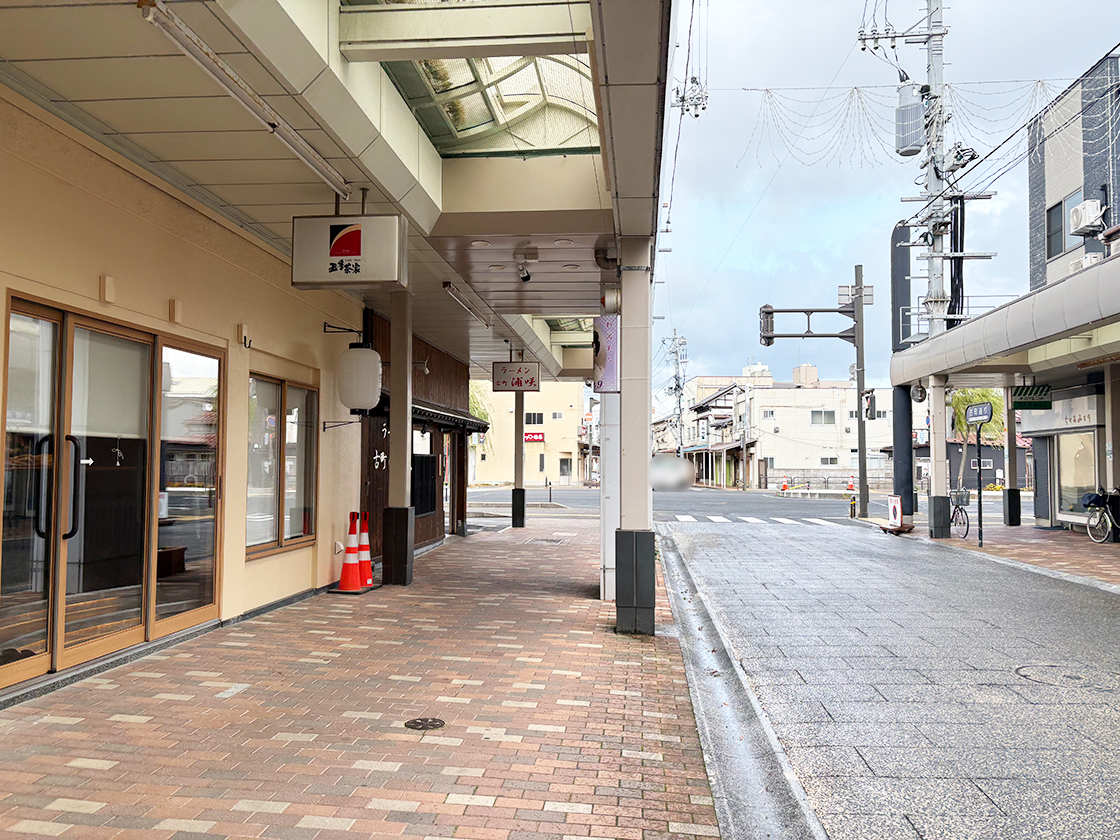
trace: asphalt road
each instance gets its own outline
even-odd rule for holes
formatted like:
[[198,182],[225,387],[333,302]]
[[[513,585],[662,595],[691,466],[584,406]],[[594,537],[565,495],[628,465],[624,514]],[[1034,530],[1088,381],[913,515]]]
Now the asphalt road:
[[[659,533],[672,538],[710,612],[716,617],[811,805],[832,840],[1009,840],[1118,838],[1120,830],[1120,596],[914,538],[888,536],[868,526],[791,524],[784,527],[699,521],[658,524]],[[763,501],[744,496],[756,513],[779,510],[779,500]]]

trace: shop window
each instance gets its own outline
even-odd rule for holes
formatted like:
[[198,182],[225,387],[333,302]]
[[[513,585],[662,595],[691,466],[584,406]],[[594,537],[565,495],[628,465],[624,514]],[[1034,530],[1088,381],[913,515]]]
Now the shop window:
[[1084,494],[1097,491],[1098,485],[1096,466],[1095,436],[1092,431],[1058,435],[1059,513],[1074,514],[1083,514],[1085,510],[1081,503],[1081,499]]
[[317,392],[309,388],[255,375],[250,377],[249,401],[250,417],[248,449],[247,547],[255,551],[284,547],[288,543],[304,542],[313,537],[316,511],[315,487],[317,476]]
[[561,458],[559,464],[559,473],[560,477],[571,477],[572,473],[572,459],[570,458]]

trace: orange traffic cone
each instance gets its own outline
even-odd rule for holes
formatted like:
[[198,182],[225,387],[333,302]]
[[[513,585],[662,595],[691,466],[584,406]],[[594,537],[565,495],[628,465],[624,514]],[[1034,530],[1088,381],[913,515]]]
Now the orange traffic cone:
[[781,489],[784,491],[789,489],[788,484],[788,477],[784,476],[783,479],[783,483]]
[[850,491],[855,490],[854,483],[854,476],[850,475],[850,478],[846,489]]
[[368,512],[362,512],[359,539],[358,563],[361,586],[369,587],[373,585],[373,572],[370,551],[368,524]]
[[363,590],[360,570],[357,526],[358,520],[358,512],[350,512],[350,528],[340,580],[336,591],[342,593],[358,593]]

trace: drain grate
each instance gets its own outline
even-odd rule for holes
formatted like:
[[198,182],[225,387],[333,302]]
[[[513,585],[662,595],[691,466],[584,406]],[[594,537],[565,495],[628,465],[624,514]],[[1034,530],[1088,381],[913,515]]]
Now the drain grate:
[[535,538],[527,541],[526,544],[533,545],[560,545],[564,543],[564,539],[540,538]]
[[437,718],[417,718],[405,722],[404,726],[409,729],[422,731],[438,729],[445,726],[445,721]]

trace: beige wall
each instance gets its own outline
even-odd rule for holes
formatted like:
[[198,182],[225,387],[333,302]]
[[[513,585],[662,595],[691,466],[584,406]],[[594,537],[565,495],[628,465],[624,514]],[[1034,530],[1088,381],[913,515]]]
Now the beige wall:
[[[249,371],[299,379],[320,387],[320,420],[347,417],[335,394],[334,367],[347,339],[323,334],[322,321],[361,327],[361,309],[354,300],[334,292],[299,293],[291,288],[289,266],[283,259],[191,204],[152,184],[150,176],[7,91],[0,96],[0,285],[6,294],[88,314],[151,333],[179,336],[228,352],[225,386],[228,397],[222,418],[225,470],[221,565],[220,612],[224,618],[337,579],[341,567],[331,545],[346,536],[348,511],[357,507],[360,469],[357,425],[319,434],[318,542],[312,546],[246,562],[245,530]],[[115,278],[116,304],[100,303],[99,276]],[[236,342],[237,324],[247,323],[253,349],[244,349]],[[182,324],[169,322],[170,299],[182,301]]]
[[[525,393],[525,412],[544,413],[544,425],[525,425],[525,432],[544,432],[545,443],[526,443],[524,447],[526,486],[543,485],[546,478],[554,484],[560,484],[560,457],[572,458],[572,474],[569,483],[576,484],[580,479],[578,433],[584,413],[583,381],[566,382],[542,382],[540,392]],[[487,390],[485,398],[490,412],[490,428],[485,437],[485,444],[473,446],[474,484],[493,484],[512,483],[514,470],[514,417],[513,413],[514,395],[508,392],[494,393]],[[545,456],[545,472],[538,469],[542,452]],[[553,419],[553,413],[562,414],[561,419]]]

